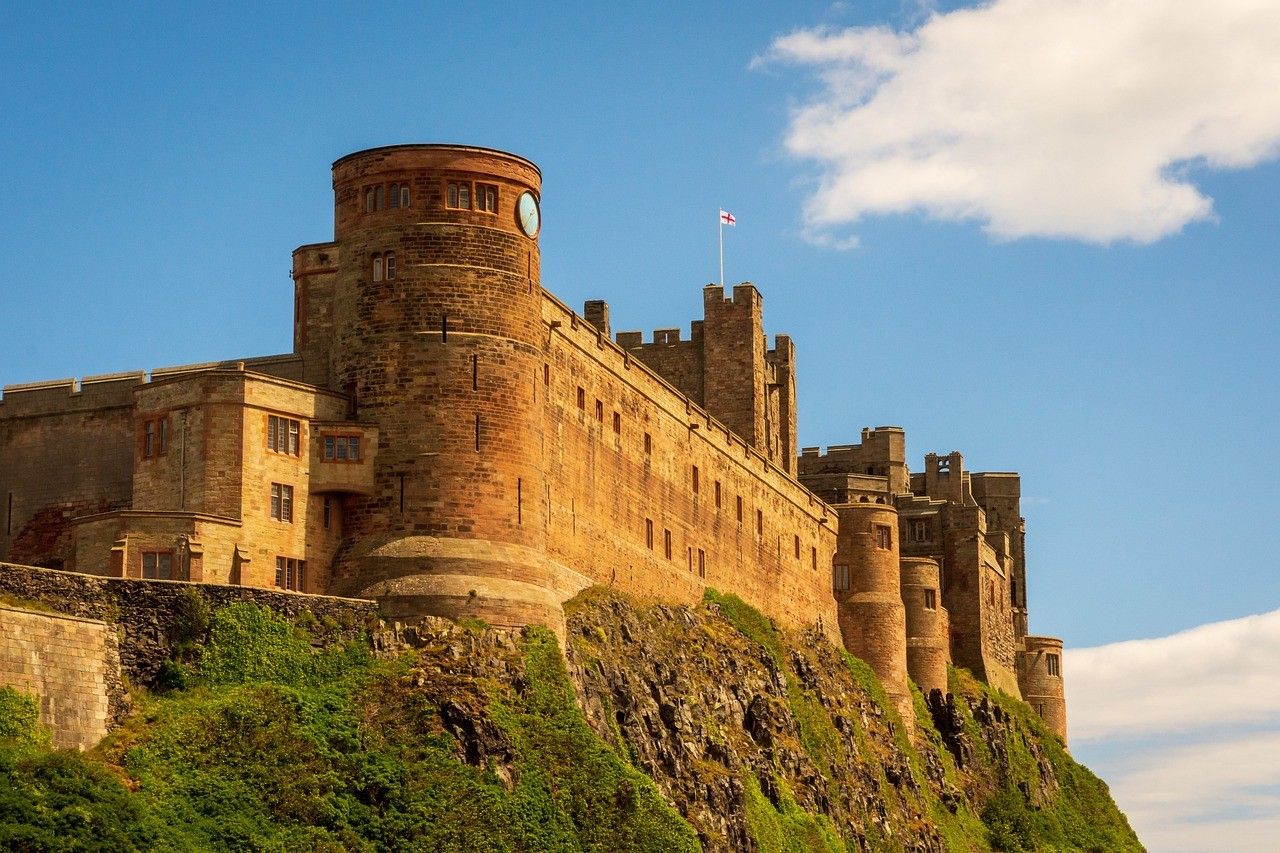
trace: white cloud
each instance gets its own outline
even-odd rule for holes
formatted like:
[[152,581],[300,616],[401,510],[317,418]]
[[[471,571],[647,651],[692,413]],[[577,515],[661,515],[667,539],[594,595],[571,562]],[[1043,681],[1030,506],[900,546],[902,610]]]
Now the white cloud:
[[1280,154],[1280,4],[1273,0],[1071,0],[995,0],[984,6],[933,15],[915,29],[899,31],[884,27],[800,30],[779,38],[753,66],[779,61],[815,67],[824,85],[819,96],[794,111],[785,143],[791,154],[820,164],[818,187],[804,211],[808,228],[821,234],[850,225],[864,216],[922,211],[938,219],[982,221],[990,234],[1002,238],[1053,236],[1097,242],[1156,240],[1213,215],[1212,202],[1192,184],[1191,165],[1240,170]]
[[1100,647],[1065,651],[1064,658],[1071,740],[1075,742],[1126,735],[1147,736],[1159,732],[1182,732],[1213,725],[1253,724],[1280,719],[1280,610],[1265,614],[1205,625],[1167,637],[1118,643]]
[[1191,853],[1195,851],[1280,849],[1280,724],[1280,688],[1276,661],[1280,659],[1280,615],[1279,611],[1201,626],[1175,635],[1065,652],[1064,671],[1068,692],[1068,713],[1073,752],[1107,780],[1117,801],[1152,853]]

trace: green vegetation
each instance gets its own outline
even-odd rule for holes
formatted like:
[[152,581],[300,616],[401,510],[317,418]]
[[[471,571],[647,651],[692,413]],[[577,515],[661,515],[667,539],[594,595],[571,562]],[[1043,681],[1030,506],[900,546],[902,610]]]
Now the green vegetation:
[[[366,638],[325,644],[315,638],[338,635],[339,623],[304,614],[292,622],[253,604],[235,604],[211,612],[206,598],[195,593],[178,600],[163,693],[135,695],[138,713],[90,754],[51,750],[33,697],[0,687],[0,849],[20,851],[258,851],[698,851],[698,837],[636,764],[606,695],[598,697],[612,744],[598,737],[581,713],[556,640],[547,630],[529,630],[513,645],[494,641],[486,626],[476,621],[397,660],[375,660]],[[912,688],[917,737],[911,739],[874,673],[863,661],[819,643],[795,641],[735,596],[708,591],[706,598],[744,638],[760,647],[785,681],[785,701],[775,709],[795,722],[777,748],[807,757],[818,774],[757,776],[758,766],[730,771],[715,761],[699,762],[700,772],[737,776],[743,786],[745,827],[764,852],[902,850],[908,840],[934,834],[952,851],[1120,851],[1141,849],[1102,782],[1078,765],[1026,705],[978,682],[961,669],[950,674],[960,731],[974,759],[958,768],[919,691]],[[727,750],[743,735],[720,722],[707,735]],[[574,607],[613,607],[616,601],[592,592]],[[588,636],[605,650],[608,635],[599,625]],[[850,799],[851,774],[870,784]],[[667,628],[669,641],[688,642],[681,628]],[[822,797],[845,810],[814,811]],[[697,665],[716,668],[710,646]],[[656,628],[637,610],[644,632]]]
[[[163,694],[140,697],[140,712],[89,755],[50,751],[35,739],[35,706],[30,697],[0,689],[0,849],[24,851],[99,850],[376,851],[697,850],[693,831],[658,794],[655,785],[594,735],[579,712],[553,636],[536,630],[520,643],[523,689],[481,680],[485,694],[471,696],[478,719],[490,713],[494,730],[510,744],[512,767],[467,765],[458,759],[458,742],[443,729],[411,655],[395,661],[374,661],[364,640],[315,650],[306,631],[254,604],[233,604],[208,615],[192,600],[182,636],[172,638],[183,659],[174,663],[185,677]],[[463,704],[474,685],[451,694]]]
[[800,808],[783,786],[778,809],[763,794],[754,776],[749,776],[746,782],[746,817],[748,826],[762,853],[845,853],[846,847],[826,816],[814,816]]

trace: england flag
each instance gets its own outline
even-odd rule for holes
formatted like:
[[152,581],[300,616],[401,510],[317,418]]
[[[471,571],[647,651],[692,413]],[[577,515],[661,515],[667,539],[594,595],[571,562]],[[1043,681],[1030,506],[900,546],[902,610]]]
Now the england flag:
[[734,215],[722,209],[719,210],[720,222],[723,225],[736,226],[736,219]]

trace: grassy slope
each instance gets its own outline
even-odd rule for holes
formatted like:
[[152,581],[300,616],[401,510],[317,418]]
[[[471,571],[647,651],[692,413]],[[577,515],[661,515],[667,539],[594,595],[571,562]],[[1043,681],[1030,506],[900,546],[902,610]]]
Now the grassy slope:
[[[49,750],[28,697],[0,688],[0,850],[331,850],[336,851],[697,850],[697,839],[689,825],[661,798],[653,782],[590,730],[576,703],[555,639],[544,631],[529,631],[512,652],[522,673],[515,683],[485,677],[466,681],[475,703],[510,743],[510,766],[472,766],[458,760],[458,742],[441,727],[439,709],[420,687],[430,675],[414,656],[379,662],[359,643],[315,651],[302,630],[253,605],[233,605],[211,616],[207,640],[187,645],[167,676],[176,689],[139,699],[140,712],[90,754]],[[923,768],[940,764],[949,784],[969,790],[977,783],[956,768],[917,693],[918,744],[899,739],[919,788],[917,810],[928,815],[952,850],[1140,850],[1102,782],[1074,762],[1025,706],[956,672],[952,692],[974,698],[985,694],[1007,711],[1019,736],[1007,750],[1007,766],[999,768],[967,706],[960,708],[984,769],[983,823],[966,805],[953,814],[940,801]],[[787,640],[769,621],[733,597],[711,595],[721,613],[747,638],[765,647],[788,677],[787,696],[806,750],[826,776],[832,775],[832,720],[817,697],[802,689],[787,666]],[[747,822],[762,851],[843,851],[847,846],[824,816],[806,813],[783,786],[777,808],[747,779]],[[1018,785],[1039,780],[1033,746],[1048,757],[1061,788],[1048,802],[1031,805]],[[843,657],[853,677],[890,714],[894,713],[873,673],[855,657]],[[886,796],[902,796],[885,783]]]

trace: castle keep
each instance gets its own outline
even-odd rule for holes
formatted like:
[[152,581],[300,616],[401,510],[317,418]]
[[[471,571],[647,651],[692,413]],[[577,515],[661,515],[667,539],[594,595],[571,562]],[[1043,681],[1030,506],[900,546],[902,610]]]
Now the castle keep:
[[293,252],[295,303],[293,354],[4,387],[0,407],[0,560],[108,576],[177,579],[373,598],[392,616],[480,617],[499,627],[541,623],[563,632],[562,602],[594,583],[670,602],[697,602],[707,586],[733,593],[789,627],[816,627],[873,665],[896,702],[909,706],[908,675],[924,690],[946,690],[946,665],[952,661],[1029,703],[1065,738],[1060,640],[1027,635],[1024,534],[1017,474],[967,472],[960,453],[926,455],[923,472],[909,472],[902,428],[865,429],[857,445],[796,449],[795,346],[783,335],[767,346],[760,293],[751,284],[703,289],[704,315],[684,341],[679,329],[611,334],[608,305],[594,300],[578,315],[541,287],[538,243],[540,171],[518,155],[462,145],[402,145],[357,152],[334,163],[335,238]]

